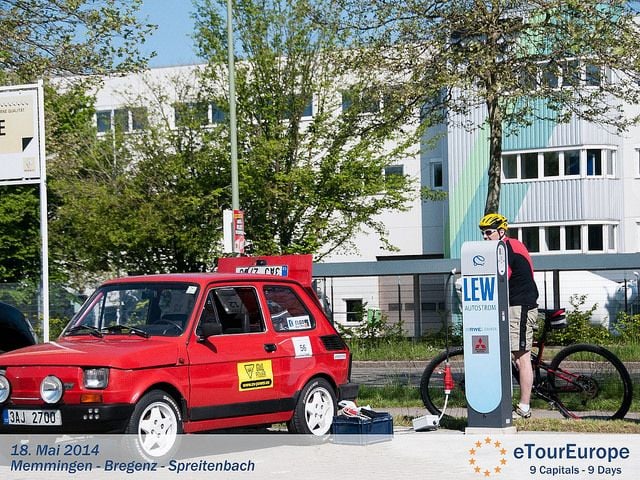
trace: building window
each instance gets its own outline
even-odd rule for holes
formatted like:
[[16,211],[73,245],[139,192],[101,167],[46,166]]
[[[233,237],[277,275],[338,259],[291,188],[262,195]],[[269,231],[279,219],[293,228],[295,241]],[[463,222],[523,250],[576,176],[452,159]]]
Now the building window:
[[361,92],[347,91],[342,92],[342,110],[345,112],[355,107],[357,113],[378,113],[380,110],[380,96],[374,91],[365,89]]
[[602,71],[599,66],[593,65],[588,63],[585,67],[585,85],[592,87],[597,87],[601,85],[602,81]]
[[608,240],[607,247],[609,251],[613,251],[617,250],[616,241],[617,228],[616,225],[608,225],[607,232],[608,230]]
[[510,154],[508,155],[504,155],[502,163],[503,165],[503,172],[505,179],[514,179],[518,178],[518,167],[517,169],[518,156],[514,154]]
[[106,110],[101,110],[96,112],[96,124],[98,133],[105,133],[114,130],[121,132],[128,132],[144,130],[148,128],[148,122],[147,109],[143,107],[125,108]]
[[560,172],[560,152],[554,151],[544,153],[543,173],[544,177],[555,177],[559,176]]
[[[508,153],[502,156],[502,173],[505,180],[528,180],[540,178],[556,178],[566,176],[615,176],[616,152],[613,148],[604,148],[597,148],[562,150],[552,150],[536,152]],[[638,173],[640,176],[640,152],[638,158]]]
[[131,115],[131,122],[132,130],[146,130],[149,126],[147,109],[144,107],[138,107],[130,109]]
[[384,171],[385,177],[396,175],[402,176],[404,173],[403,164],[398,164],[400,165],[389,165],[385,167]]
[[[287,100],[287,109],[283,115],[283,119],[287,120],[292,118],[292,113],[299,113],[300,118],[308,118],[313,116],[313,98],[314,97],[310,96],[305,99],[300,95],[296,96],[290,96]],[[300,104],[304,100],[304,105],[301,112],[299,109],[302,105]]]
[[225,111],[213,102],[211,105],[211,122],[216,124],[225,123],[227,120],[227,115]]
[[616,165],[615,167],[616,151],[608,149],[604,151],[606,160],[606,174],[612,177],[616,175]]
[[434,160],[430,162],[430,178],[431,188],[437,189],[441,189],[443,186],[443,169],[441,160]]
[[107,111],[96,111],[97,130],[99,133],[103,133],[107,132],[111,130],[111,117],[112,111],[111,110]]
[[568,150],[563,152],[564,162],[564,174],[568,176],[573,175],[580,175],[580,150]]
[[579,60],[575,59],[564,61],[562,65],[562,87],[577,87],[580,83],[580,65]]
[[574,225],[570,226],[565,226],[565,250],[581,250],[581,227],[578,225]]
[[522,179],[533,179],[538,178],[538,155],[535,151],[531,153],[525,153],[521,155],[522,161]]
[[362,299],[345,299],[346,311],[346,322],[359,322],[363,320],[363,303]]
[[176,127],[186,127],[190,126],[193,127],[209,125],[209,103],[205,102],[186,102],[184,103],[176,103],[174,106],[174,118]]
[[542,83],[544,87],[553,89],[558,88],[559,84],[558,72],[555,63],[550,64],[545,62],[542,67]]
[[587,149],[587,176],[602,176],[602,150],[598,149]]
[[527,248],[531,252],[540,252],[540,246],[539,231],[538,227],[522,227],[522,241]]
[[588,233],[588,251],[604,251],[603,225],[588,225],[587,229]]
[[547,227],[545,230],[546,247],[548,251],[557,251],[561,250],[561,230],[560,226],[553,226],[551,227]]

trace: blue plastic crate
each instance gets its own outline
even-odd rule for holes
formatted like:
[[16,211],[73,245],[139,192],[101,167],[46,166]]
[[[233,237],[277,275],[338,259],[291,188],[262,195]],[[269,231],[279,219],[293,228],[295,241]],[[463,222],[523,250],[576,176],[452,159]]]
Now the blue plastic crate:
[[393,417],[388,413],[366,410],[366,415],[371,418],[353,417],[340,415],[334,417],[332,426],[333,440],[334,443],[350,444],[368,444],[391,440],[393,436]]

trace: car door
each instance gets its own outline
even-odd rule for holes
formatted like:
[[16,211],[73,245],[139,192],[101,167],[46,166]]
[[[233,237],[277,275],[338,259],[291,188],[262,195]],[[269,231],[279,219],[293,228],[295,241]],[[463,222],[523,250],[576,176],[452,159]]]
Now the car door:
[[[189,344],[190,416],[192,420],[207,420],[273,412],[278,409],[278,391],[274,376],[277,370],[272,357],[273,351],[270,343],[256,288],[248,285],[231,286],[212,286],[207,292],[196,335]],[[209,322],[217,323],[222,333],[203,339],[201,335],[202,325]]]

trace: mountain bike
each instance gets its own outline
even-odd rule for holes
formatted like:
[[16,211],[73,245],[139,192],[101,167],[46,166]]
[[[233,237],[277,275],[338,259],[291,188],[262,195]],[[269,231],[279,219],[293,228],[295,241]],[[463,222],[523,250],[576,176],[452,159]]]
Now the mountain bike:
[[[540,309],[540,313],[545,320],[531,352],[531,359],[534,375],[532,398],[536,397],[561,413],[564,417],[574,419],[588,418],[595,419],[623,419],[629,409],[632,399],[632,382],[629,372],[615,354],[603,347],[591,344],[575,344],[563,348],[548,362],[543,359],[546,342],[551,329],[566,327],[565,309]],[[437,356],[427,365],[421,378],[420,391],[424,405],[433,415],[441,415],[445,400],[445,366],[448,362],[454,383],[446,405],[445,416],[463,418],[467,417],[467,406],[465,393],[464,360],[463,347],[457,346],[448,349]],[[518,368],[512,359],[512,375],[514,379],[514,398],[518,398]]]

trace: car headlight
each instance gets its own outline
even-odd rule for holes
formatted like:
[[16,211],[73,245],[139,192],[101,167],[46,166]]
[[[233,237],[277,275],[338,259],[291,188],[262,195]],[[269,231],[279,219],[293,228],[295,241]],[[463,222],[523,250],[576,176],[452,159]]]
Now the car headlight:
[[8,399],[10,395],[11,387],[10,383],[6,377],[5,378],[4,374],[0,374],[0,404],[4,402]]
[[64,390],[63,385],[60,379],[53,375],[49,375],[43,379],[41,383],[40,390],[41,397],[45,402],[50,404],[57,403],[61,398],[63,394]]
[[84,376],[83,383],[85,388],[92,389],[103,389],[107,387],[109,378],[109,368],[90,368],[84,370]]

